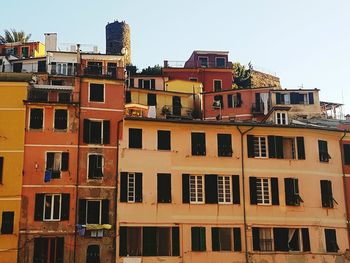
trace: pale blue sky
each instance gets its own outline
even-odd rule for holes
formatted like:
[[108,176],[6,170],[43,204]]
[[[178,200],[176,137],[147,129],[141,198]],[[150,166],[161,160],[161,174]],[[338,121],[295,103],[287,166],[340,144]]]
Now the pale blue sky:
[[[246,64],[250,61],[255,65],[277,74],[281,79],[283,87],[296,88],[302,84],[306,88],[321,88],[321,99],[336,102],[350,103],[350,0],[344,0],[232,0],[146,0],[103,0],[95,1],[73,0],[49,1],[39,0],[33,1],[13,0],[1,5],[1,21],[0,30],[8,28],[22,29],[32,34],[32,40],[44,41],[44,32],[58,32],[58,43],[73,43],[96,44],[103,53],[105,49],[105,24],[114,20],[124,20],[131,26],[132,62],[140,68],[156,64],[163,64],[163,59],[183,61],[187,59],[193,50],[226,50],[230,52],[230,59]],[[350,113],[350,108],[348,104],[346,113]]]

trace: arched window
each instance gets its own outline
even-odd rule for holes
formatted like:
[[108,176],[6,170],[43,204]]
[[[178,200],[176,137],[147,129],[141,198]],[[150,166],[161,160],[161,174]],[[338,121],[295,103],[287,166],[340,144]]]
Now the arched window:
[[87,249],[86,262],[87,263],[100,263],[100,249],[99,245],[89,245]]

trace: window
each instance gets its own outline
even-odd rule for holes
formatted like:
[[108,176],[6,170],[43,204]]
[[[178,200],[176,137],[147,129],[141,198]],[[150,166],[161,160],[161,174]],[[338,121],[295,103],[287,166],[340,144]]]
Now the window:
[[23,47],[21,48],[22,58],[28,58],[29,56],[29,47]]
[[270,228],[258,228],[254,227],[252,228],[253,240],[253,250],[256,251],[273,251],[273,246],[272,229]]
[[171,203],[171,174],[162,173],[158,173],[160,174],[157,174],[157,199],[158,203]]
[[300,202],[303,202],[302,198],[300,196],[299,192],[299,188],[298,179],[296,178],[286,178],[284,179],[285,187],[285,197],[286,205],[297,206],[301,205],[300,204]]
[[69,153],[67,152],[47,152],[46,155],[46,166],[45,177],[45,181],[50,181],[51,179],[55,179],[60,178],[61,174],[61,171],[68,171],[69,165]]
[[64,103],[72,101],[71,100],[71,93],[67,92],[62,92],[58,93],[58,102]]
[[22,70],[23,63],[14,63],[13,66],[13,72],[19,73],[23,71]]
[[239,177],[238,175],[226,176],[222,175],[208,174],[203,177],[202,175],[195,175],[183,174],[182,179],[183,203],[200,203],[213,204],[240,204],[240,192]]
[[98,200],[83,199],[79,199],[79,218],[78,223],[81,224],[109,224],[109,201],[108,199]]
[[322,207],[329,208],[333,208],[334,206],[334,201],[337,205],[338,204],[336,200],[334,199],[332,191],[332,184],[330,180],[322,180],[320,181],[321,191],[321,195]]
[[67,130],[67,110],[65,109],[55,109],[55,113],[54,128],[56,130]]
[[119,246],[120,244],[119,253],[120,256],[179,256],[180,252],[179,247],[179,227],[120,227],[119,230]]
[[135,148],[142,149],[142,129],[130,128],[129,129],[129,148]]
[[89,245],[87,248],[86,259],[86,263],[100,263],[100,246],[98,245]]
[[241,251],[241,233],[240,228],[233,228],[213,227],[211,228],[212,238],[212,251]]
[[34,250],[33,263],[40,263],[44,262],[57,263],[63,263],[64,261],[64,238],[62,237],[50,237],[46,238],[40,237],[38,238],[34,238]]
[[10,211],[3,211],[2,214],[1,232],[1,234],[13,234],[14,218],[14,212]]
[[217,134],[218,152],[218,156],[223,157],[231,157],[233,152],[232,149],[232,141],[231,134]]
[[125,103],[131,103],[132,101],[131,92],[130,91],[126,91],[125,94]]
[[232,203],[231,196],[231,191],[232,187],[231,180],[231,176],[219,176],[217,177],[218,183],[217,181],[218,187],[218,203],[223,204]]
[[158,145],[158,150],[171,150],[171,133],[170,131],[159,130],[157,131],[158,139],[157,141]]
[[276,112],[275,114],[276,120],[275,118],[275,123],[280,125],[284,125],[288,124],[288,117],[287,112]]
[[199,175],[198,176],[192,175],[189,178],[190,199],[190,203],[204,203],[204,183],[203,176]]
[[69,219],[70,195],[68,194],[35,194],[35,213],[34,217],[35,221],[61,221]]
[[242,104],[241,93],[236,93],[234,94],[228,94],[227,97],[228,104],[228,108],[236,108],[241,107]]
[[198,78],[192,77],[191,78],[190,76],[189,81],[197,82],[198,80]]
[[[294,159],[299,158],[297,159],[301,160],[305,159],[304,137],[291,137],[293,138],[278,136],[272,136],[267,136],[268,142],[268,158],[287,159]],[[266,136],[259,136],[247,135],[248,155],[249,158],[258,157],[267,157],[266,140]]]
[[339,248],[338,243],[337,245],[336,230],[334,229],[325,229],[325,233],[326,249],[327,252],[338,252]]
[[345,166],[346,165],[350,165],[350,144],[343,144],[344,161]]
[[94,120],[84,119],[84,130],[83,139],[84,143],[93,144],[109,144],[110,142],[110,121],[108,120]]
[[138,79],[138,88],[142,88],[150,90],[155,90],[155,79]]
[[3,182],[3,173],[4,167],[3,169],[4,165],[4,157],[1,157],[0,155],[0,184],[4,183]]
[[310,249],[309,232],[307,228],[273,228],[274,251],[310,251]]
[[30,111],[30,123],[29,128],[32,129],[42,129],[43,127],[43,109],[41,108],[31,108]]
[[205,137],[205,133],[196,132],[192,132],[191,135],[192,151],[192,155],[205,156],[206,154],[206,148]]
[[250,196],[251,204],[266,205],[279,205],[279,195],[278,182],[278,178],[263,178],[249,177],[250,189]]
[[138,202],[142,202],[142,173],[122,172],[121,171],[120,192],[120,202],[127,202],[131,203]]
[[222,90],[222,81],[220,80],[214,80],[214,92],[217,92]]
[[208,67],[208,57],[199,57],[198,59],[199,63],[199,67]]
[[117,64],[115,63],[108,63],[107,66],[107,75],[114,78],[117,76]]
[[313,92],[303,93],[295,92],[291,92],[289,93],[276,93],[276,104],[285,104],[283,105],[292,104],[314,104],[314,99]]
[[103,170],[104,160],[103,155],[99,154],[89,154],[88,157],[88,179],[102,179],[103,175]]
[[45,73],[46,71],[46,62],[45,60],[43,61],[38,61],[38,72],[41,73]]
[[89,101],[92,102],[104,102],[104,84],[100,84],[90,83],[89,90]]
[[206,251],[206,238],[205,227],[191,227],[191,243],[192,251]]
[[147,105],[150,106],[156,106],[157,104],[157,95],[152,93],[148,93],[147,96]]
[[217,67],[222,68],[226,67],[226,59],[223,57],[217,57],[215,58],[216,66]]
[[331,159],[331,157],[328,152],[328,146],[327,141],[322,140],[318,140],[319,157],[320,162],[329,162],[329,159]]

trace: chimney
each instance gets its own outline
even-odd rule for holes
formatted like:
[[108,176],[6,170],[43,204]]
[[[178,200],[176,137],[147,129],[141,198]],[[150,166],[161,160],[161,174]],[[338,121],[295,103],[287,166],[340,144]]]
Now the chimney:
[[57,49],[57,33],[45,33],[45,48],[46,52],[51,51],[56,51]]

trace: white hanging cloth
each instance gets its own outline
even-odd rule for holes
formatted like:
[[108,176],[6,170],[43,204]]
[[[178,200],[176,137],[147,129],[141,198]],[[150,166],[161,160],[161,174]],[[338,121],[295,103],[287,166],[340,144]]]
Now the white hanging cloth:
[[150,118],[156,118],[156,106],[149,106],[148,109],[148,113],[147,117]]
[[268,113],[268,103],[269,93],[260,93],[260,97],[263,103],[264,107],[264,115],[267,115]]

